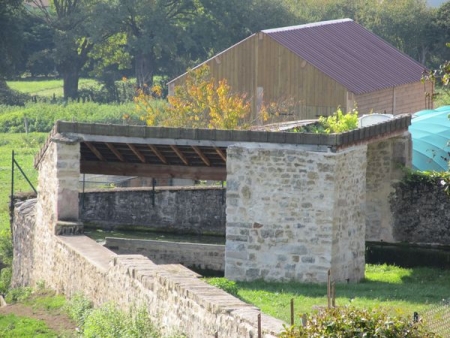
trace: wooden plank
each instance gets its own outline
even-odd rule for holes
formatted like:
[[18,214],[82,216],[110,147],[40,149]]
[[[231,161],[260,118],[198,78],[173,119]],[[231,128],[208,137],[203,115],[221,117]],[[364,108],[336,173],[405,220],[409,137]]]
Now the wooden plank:
[[157,146],[152,145],[148,145],[148,146],[153,152],[160,160],[163,164],[167,164],[167,160],[164,156],[156,147]]
[[146,163],[146,160],[144,155],[132,144],[127,143],[127,145],[138,158],[142,163]]
[[100,161],[106,161],[105,159],[92,143],[88,142],[84,142],[85,144],[94,154]]
[[113,144],[109,143],[105,143],[106,145],[113,153],[121,162],[125,162],[125,160],[122,154],[115,148]]
[[189,166],[189,162],[182,152],[179,149],[179,148],[173,145],[170,145],[170,146],[172,149],[182,161],[185,165]]
[[146,163],[123,163],[119,162],[115,163],[111,163],[95,161],[80,161],[80,172],[88,174],[102,174],[107,175],[130,176],[162,178],[179,178],[211,180],[226,180],[226,167],[205,167],[181,166],[159,165],[154,165]]
[[209,160],[198,147],[194,146],[192,146],[192,147],[197,154],[202,160],[205,164],[207,166],[211,166],[211,164]]
[[214,148],[217,153],[226,164],[226,156],[220,148],[214,147]]

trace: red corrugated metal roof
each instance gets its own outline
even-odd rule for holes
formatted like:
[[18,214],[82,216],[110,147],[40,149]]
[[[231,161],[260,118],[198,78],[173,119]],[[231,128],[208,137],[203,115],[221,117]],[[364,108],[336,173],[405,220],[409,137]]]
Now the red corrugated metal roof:
[[274,29],[265,30],[261,31],[266,34],[329,76],[355,94],[359,94],[376,91],[382,89],[420,81],[425,67],[352,20],[348,19],[342,19]]

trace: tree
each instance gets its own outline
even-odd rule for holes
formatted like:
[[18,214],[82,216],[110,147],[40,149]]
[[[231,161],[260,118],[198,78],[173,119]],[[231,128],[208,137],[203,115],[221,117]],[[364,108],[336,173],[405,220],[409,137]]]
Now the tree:
[[22,42],[21,34],[22,28],[20,24],[22,13],[22,2],[19,0],[3,0],[0,4],[0,81],[4,81],[4,77],[13,73],[16,62],[20,57]]
[[180,43],[188,42],[189,37],[185,34],[187,25],[195,14],[196,10],[196,1],[190,0],[156,0],[152,1],[144,0],[126,0],[122,1],[116,0],[111,2],[111,6],[108,14],[111,20],[117,23],[116,32],[122,32],[126,34],[126,45],[127,51],[134,57],[134,65],[137,82],[137,86],[142,89],[151,87],[153,80],[153,76],[158,72],[158,68],[167,60],[174,60]]
[[75,99],[78,94],[78,85],[81,69],[87,63],[89,54],[96,42],[104,40],[109,35],[108,26],[95,25],[101,8],[102,2],[99,0],[52,0],[50,7],[46,6],[43,0],[31,0],[41,13],[41,18],[54,31],[54,42],[55,48],[54,57],[57,68],[63,79],[64,99]]
[[22,1],[18,0],[3,0],[0,4],[0,104],[16,104],[21,102],[20,97],[8,88],[5,78],[13,73],[17,61],[20,57],[20,53],[22,45],[21,34],[20,18],[22,14]]
[[152,93],[148,94],[141,90],[139,95],[135,100],[138,106],[139,110],[144,112],[144,118],[148,125],[156,125],[170,127],[205,128],[224,129],[241,129],[249,126],[250,104],[243,95],[233,93],[226,80],[221,80],[217,82],[210,75],[208,66],[202,66],[188,73],[185,83],[175,87],[174,95],[168,97],[169,106],[161,107],[155,106],[153,96],[160,96],[160,89],[156,87],[152,89]]

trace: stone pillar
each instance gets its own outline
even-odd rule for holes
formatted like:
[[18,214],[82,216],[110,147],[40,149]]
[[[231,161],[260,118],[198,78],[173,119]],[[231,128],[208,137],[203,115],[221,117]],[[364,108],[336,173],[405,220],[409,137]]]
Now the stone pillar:
[[44,222],[54,234],[81,232],[81,225],[77,223],[79,215],[78,190],[78,184],[80,172],[80,146],[78,142],[63,137],[57,133],[52,139],[39,165],[38,196],[38,219]]
[[412,151],[412,144],[410,132],[405,132],[403,135],[369,144],[368,148],[367,184],[366,235],[366,240],[371,241],[375,241],[394,242],[393,231],[393,215],[390,207],[389,196],[394,192],[393,185],[401,180],[404,174],[403,167],[411,167]]
[[364,231],[366,147],[360,146],[339,153],[306,151],[302,146],[288,145],[252,144],[229,147],[227,151],[227,217],[225,267],[225,277],[235,280],[249,280],[262,279],[269,281],[282,281],[293,280],[307,282],[326,282],[328,269],[331,269],[335,280],[358,280],[364,276]]

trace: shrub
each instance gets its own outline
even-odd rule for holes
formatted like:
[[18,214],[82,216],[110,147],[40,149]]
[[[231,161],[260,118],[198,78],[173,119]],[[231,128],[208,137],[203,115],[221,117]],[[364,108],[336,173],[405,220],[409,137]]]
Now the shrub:
[[333,115],[326,117],[320,117],[319,121],[323,126],[325,130],[325,133],[340,133],[352,130],[357,128],[358,122],[358,114],[357,110],[353,109],[353,111],[345,114],[342,111],[340,107],[338,107],[337,111],[333,113]]
[[382,309],[371,310],[363,309],[357,309],[353,307],[343,307],[339,308],[324,309],[312,314],[306,316],[306,324],[288,328],[279,336],[282,338],[299,338],[322,337],[350,338],[357,337],[377,337],[392,338],[403,337],[416,338],[439,337],[433,333],[428,331],[421,322],[413,323],[411,320],[399,317],[391,317]]
[[5,298],[5,299],[7,303],[11,303],[22,302],[26,300],[31,296],[32,292],[32,288],[28,287],[18,287],[20,288],[10,289],[8,292]]

